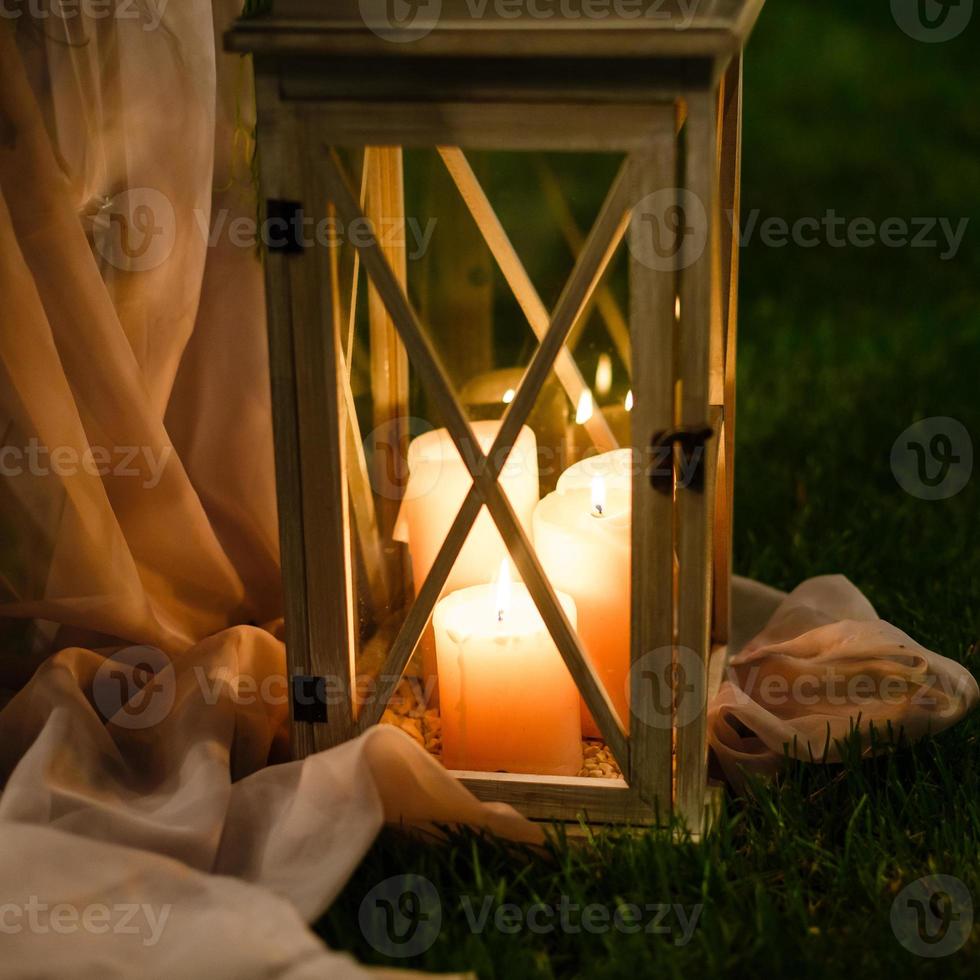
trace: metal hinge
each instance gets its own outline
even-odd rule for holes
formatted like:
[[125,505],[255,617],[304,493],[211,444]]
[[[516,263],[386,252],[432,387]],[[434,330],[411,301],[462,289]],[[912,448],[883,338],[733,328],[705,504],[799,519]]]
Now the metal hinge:
[[266,210],[265,243],[270,252],[289,254],[301,253],[304,249],[302,232],[303,226],[303,207],[300,202],[281,199],[266,199]]
[[328,719],[326,691],[326,677],[311,675],[295,675],[291,678],[292,684],[292,712],[294,721],[314,724],[326,723]]

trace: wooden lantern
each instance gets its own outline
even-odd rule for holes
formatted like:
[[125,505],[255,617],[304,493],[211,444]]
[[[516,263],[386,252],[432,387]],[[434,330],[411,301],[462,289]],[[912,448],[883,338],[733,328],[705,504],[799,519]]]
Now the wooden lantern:
[[[271,231],[265,260],[289,675],[293,694],[292,745],[297,756],[339,744],[378,722],[424,633],[468,530],[486,506],[624,778],[600,779],[469,772],[460,777],[481,798],[509,802],[534,819],[650,823],[674,811],[696,832],[708,813],[705,704],[720,679],[729,626],[742,50],[763,0],[663,0],[634,18],[632,5],[609,3],[608,15],[576,20],[498,15],[490,2],[482,19],[462,0],[416,4],[404,22],[387,22],[385,4],[275,0],[271,13],[238,22],[226,39],[229,50],[254,54],[261,189]],[[523,527],[499,484],[500,453],[482,453],[446,366],[459,331],[433,336],[407,297],[405,250],[376,233],[385,220],[404,221],[402,147],[434,147],[539,343],[504,413],[495,449],[511,448],[545,383],[557,378],[574,407],[588,387],[568,345],[568,336],[597,295],[610,259],[627,234],[629,302],[611,341],[627,356],[634,402],[630,425],[633,450],[630,637],[631,671],[632,723],[620,717],[553,591]],[[466,156],[467,151],[620,152],[622,163],[589,234],[577,237],[574,269],[549,314]],[[411,369],[468,466],[473,482],[426,580],[410,585],[403,551],[391,542],[399,502],[373,492],[361,432],[384,424],[406,440]],[[358,418],[350,364],[359,266],[369,282],[371,419]],[[362,228],[350,260],[299,239],[301,220],[328,215]],[[652,200],[668,202],[674,234],[669,261],[647,260],[644,242],[666,215],[645,213]],[[381,650],[375,698],[357,705],[354,650]],[[598,411],[585,425],[599,450],[617,445],[610,427]]]

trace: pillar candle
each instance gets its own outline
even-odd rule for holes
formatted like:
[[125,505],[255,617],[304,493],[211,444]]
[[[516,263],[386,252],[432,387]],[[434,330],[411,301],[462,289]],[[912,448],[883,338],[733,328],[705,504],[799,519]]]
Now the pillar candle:
[[[407,457],[409,477],[394,534],[395,540],[406,542],[409,547],[416,591],[421,587],[472,483],[470,475],[447,430],[439,429],[420,435],[410,443]],[[483,507],[447,580],[444,593],[492,580],[507,552],[489,512]],[[530,533],[533,511],[538,501],[538,472],[535,436],[529,427],[523,426],[501,473],[500,482],[523,526]],[[471,424],[483,452],[488,452],[501,426],[500,420],[483,420]]]
[[[629,483],[632,453],[627,449],[587,459],[566,471],[559,480],[558,488],[539,503],[534,514],[534,541],[539,559],[554,588],[570,594],[576,606],[579,638],[624,724],[628,727],[628,679],[630,656],[630,556],[631,512]],[[600,737],[598,727],[582,703],[582,728],[585,736]]]
[[[507,563],[503,562],[498,583],[473,586],[448,594],[436,606],[433,621],[438,662],[443,743],[443,761],[447,768],[491,772],[501,771],[545,775],[577,775],[583,765],[578,691],[524,583],[510,585]],[[576,606],[567,594],[556,595],[572,625],[576,622]]]

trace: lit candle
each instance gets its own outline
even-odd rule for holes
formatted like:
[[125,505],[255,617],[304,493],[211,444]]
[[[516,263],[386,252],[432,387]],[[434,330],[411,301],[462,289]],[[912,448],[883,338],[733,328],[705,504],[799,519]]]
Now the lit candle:
[[[585,459],[562,474],[556,491],[539,502],[534,514],[534,542],[540,560],[553,586],[571,596],[577,609],[578,636],[625,726],[629,724],[627,687],[630,655],[630,489],[631,451],[627,449]],[[583,702],[581,710],[583,733],[594,738],[601,734]]]
[[[501,771],[547,775],[576,775],[583,765],[578,691],[525,585],[511,582],[508,563],[504,560],[496,583],[470,587],[449,594],[438,603],[433,617],[438,663],[443,742],[443,761],[447,768],[490,772]],[[576,621],[575,604],[567,594],[556,595],[573,627]]]

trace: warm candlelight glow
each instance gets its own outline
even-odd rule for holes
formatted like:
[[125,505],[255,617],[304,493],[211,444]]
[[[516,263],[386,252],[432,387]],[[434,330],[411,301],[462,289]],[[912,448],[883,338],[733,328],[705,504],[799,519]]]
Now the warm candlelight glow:
[[510,404],[513,400],[516,393],[514,388],[509,388],[503,393],[501,401],[505,404]]
[[579,490],[589,491],[594,477],[601,476],[606,484],[607,492],[629,491],[632,485],[633,467],[633,451],[629,448],[623,448],[607,453],[588,457],[574,464],[563,472],[558,480],[557,491]]
[[675,319],[679,321],[681,314],[681,300],[678,294],[675,298]]
[[634,400],[631,388],[627,393],[624,403],[625,410],[628,412],[632,411],[634,403]]
[[603,353],[599,356],[596,370],[595,383],[596,389],[600,396],[605,396],[610,391],[612,384],[612,361],[608,354]]
[[586,423],[591,419],[594,410],[593,399],[591,391],[585,390],[581,395],[578,402],[575,419],[576,423],[581,425]]
[[592,515],[598,517],[603,517],[606,505],[606,486],[604,478],[599,474],[592,478],[591,487]]
[[[631,488],[634,472],[632,449],[626,448],[584,459],[563,472],[556,489],[539,503],[534,513],[534,545],[541,564],[554,589],[570,595],[577,609],[577,633],[624,724],[628,725],[629,707],[627,690],[630,664],[631,528]],[[598,737],[600,733],[589,711],[582,705],[583,732],[590,737]]]
[[[577,688],[525,584],[513,580],[507,561],[501,564],[498,580],[458,590],[439,600],[432,617],[437,656],[443,740],[443,763],[450,769],[484,772],[511,772],[573,776],[581,770],[583,758],[579,697]],[[573,629],[577,622],[575,603],[560,590],[555,595]]]
[[497,619],[498,623],[503,623],[511,607],[511,580],[509,564],[506,558],[502,560],[496,581],[496,587],[495,602]]

